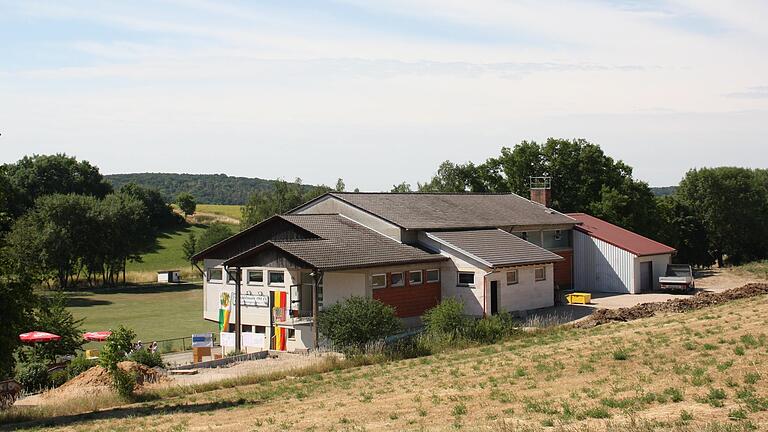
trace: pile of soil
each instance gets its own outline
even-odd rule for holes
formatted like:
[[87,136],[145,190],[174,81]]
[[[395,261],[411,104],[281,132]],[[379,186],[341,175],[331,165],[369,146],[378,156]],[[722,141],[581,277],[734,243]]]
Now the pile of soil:
[[[57,388],[51,390],[45,393],[45,397],[103,392],[112,390],[112,377],[106,369],[99,365],[97,365],[84,372]],[[164,375],[154,369],[132,361],[124,361],[117,364],[118,368],[132,374],[136,380],[137,387],[152,383],[156,383],[166,379]]]
[[720,293],[702,292],[687,298],[669,300],[657,303],[643,303],[629,308],[609,309],[599,309],[588,317],[574,324],[575,327],[586,328],[613,322],[628,321],[650,317],[658,313],[672,312],[677,313],[704,308],[734,300],[768,294],[768,283],[751,283],[738,288],[734,288]]

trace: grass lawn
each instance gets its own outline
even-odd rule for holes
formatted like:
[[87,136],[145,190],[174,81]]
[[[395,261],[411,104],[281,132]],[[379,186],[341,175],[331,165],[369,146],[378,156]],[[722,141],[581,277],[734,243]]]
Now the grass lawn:
[[68,301],[68,308],[76,318],[85,318],[83,327],[87,331],[99,331],[114,328],[121,324],[134,330],[138,338],[146,342],[157,340],[188,336],[194,333],[217,331],[217,324],[205,321],[202,317],[202,288],[200,284],[183,284],[179,285],[139,286],[67,293]]
[[[186,388],[173,385],[149,392],[144,402],[86,414],[76,414],[113,405],[89,405],[85,399],[69,404],[52,405],[40,414],[30,409],[30,416],[50,416],[48,421],[23,426],[32,431],[43,425],[49,430],[137,430],[162,426],[164,430],[185,430],[192,425],[213,430],[419,430],[545,431],[720,432],[768,430],[768,334],[768,295],[683,313],[672,313],[635,321],[609,324],[589,329],[555,329],[538,333],[524,333],[497,344],[444,352],[419,358],[343,368],[328,364],[325,370],[293,370],[259,380],[247,377]],[[7,416],[25,412],[21,406],[8,411]]]
[[129,262],[127,266],[127,277],[130,281],[139,282],[151,282],[156,281],[156,271],[161,270],[182,270],[182,278],[186,280],[192,279],[196,280],[200,278],[198,271],[193,269],[182,257],[182,244],[188,237],[190,233],[194,233],[198,238],[207,227],[200,225],[189,225],[170,231],[164,232],[157,238],[154,250],[141,256],[143,262]]
[[205,204],[198,204],[196,208],[197,212],[214,214],[226,216],[234,219],[241,220],[241,205],[227,205]]

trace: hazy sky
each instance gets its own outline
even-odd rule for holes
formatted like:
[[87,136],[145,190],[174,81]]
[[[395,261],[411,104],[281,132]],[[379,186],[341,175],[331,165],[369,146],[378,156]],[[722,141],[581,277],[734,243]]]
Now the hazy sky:
[[442,160],[479,162],[524,139],[542,141],[549,137],[586,138],[635,168],[635,176],[654,185],[676,184],[689,167],[724,165],[768,167],[768,2],[763,0],[575,1],[426,0],[236,1],[0,1],[0,162],[13,162],[25,154],[64,152],[94,162],[105,173],[156,171],[226,174],[261,178],[301,178],[307,183],[333,184],[341,176],[349,187],[380,191],[404,180],[413,184],[428,179]]

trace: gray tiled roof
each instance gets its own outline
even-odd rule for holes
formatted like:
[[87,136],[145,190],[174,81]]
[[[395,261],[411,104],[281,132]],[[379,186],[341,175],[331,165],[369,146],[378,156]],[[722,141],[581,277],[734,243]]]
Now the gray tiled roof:
[[510,226],[552,225],[577,223],[572,218],[514,194],[485,194],[457,193],[453,194],[429,193],[329,193],[333,196],[385,219],[403,228],[427,230],[434,229],[483,228]]
[[[318,239],[274,240],[267,242],[317,268],[325,270],[366,267],[422,262],[429,262],[445,260],[445,256],[429,253],[418,248],[400,243],[365,227],[343,216],[335,215],[287,215],[279,217],[317,235]],[[261,245],[251,250],[255,251],[263,249]],[[238,257],[246,256],[250,251],[246,251]]]
[[427,236],[439,242],[446,244],[477,258],[492,267],[496,267],[554,262],[564,260],[560,256],[509,233],[498,229],[449,231],[439,232],[428,232]]

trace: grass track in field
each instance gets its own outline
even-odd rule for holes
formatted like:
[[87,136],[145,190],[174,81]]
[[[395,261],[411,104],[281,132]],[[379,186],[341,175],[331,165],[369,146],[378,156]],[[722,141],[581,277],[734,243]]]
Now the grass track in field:
[[228,205],[206,204],[198,204],[196,210],[198,212],[215,214],[230,217],[234,219],[241,220],[241,205]]

